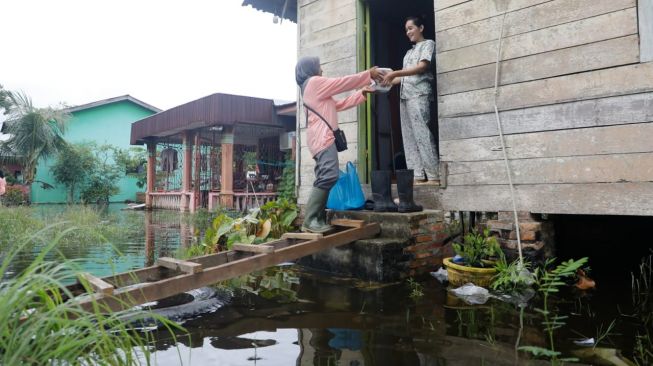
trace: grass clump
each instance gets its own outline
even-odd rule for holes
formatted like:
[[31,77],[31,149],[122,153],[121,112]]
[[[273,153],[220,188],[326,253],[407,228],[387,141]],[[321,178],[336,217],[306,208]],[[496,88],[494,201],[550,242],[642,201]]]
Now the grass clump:
[[[45,258],[58,254],[57,246],[62,238],[73,233],[77,229],[61,224],[51,225],[15,245],[6,253],[0,268],[0,278],[9,278],[0,284],[0,365],[44,364],[61,365],[132,365],[151,364],[151,354],[149,345],[153,340],[153,333],[140,331],[133,325],[140,320],[153,319],[169,329],[182,329],[174,323],[153,313],[131,310],[111,312],[99,303],[93,303],[91,312],[84,310],[73,301],[66,300],[75,296],[65,285],[75,282],[81,273],[75,262],[64,259],[49,261]],[[57,232],[55,239],[46,244],[40,243],[42,249],[37,257],[24,269],[17,273],[13,273],[12,263],[18,254],[35,241],[50,235],[52,231]],[[82,284],[90,291],[88,283]]]

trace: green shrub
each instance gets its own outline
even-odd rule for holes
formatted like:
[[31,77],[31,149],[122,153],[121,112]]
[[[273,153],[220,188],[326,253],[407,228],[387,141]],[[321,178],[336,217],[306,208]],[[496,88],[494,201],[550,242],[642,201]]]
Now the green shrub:
[[14,206],[23,205],[28,203],[28,199],[25,193],[19,187],[15,186],[7,186],[5,194],[2,196],[0,198],[2,200],[2,204],[8,206]]

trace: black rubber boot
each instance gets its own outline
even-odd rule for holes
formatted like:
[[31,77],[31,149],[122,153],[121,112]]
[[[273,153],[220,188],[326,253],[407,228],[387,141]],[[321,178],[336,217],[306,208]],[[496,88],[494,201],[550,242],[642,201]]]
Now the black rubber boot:
[[307,203],[305,207],[305,214],[304,221],[300,231],[318,233],[325,233],[333,229],[333,226],[326,224],[326,213],[325,209],[329,191],[315,187],[313,187]]
[[397,212],[398,209],[391,196],[391,171],[385,170],[371,171],[371,186],[374,203],[374,212]]
[[396,170],[397,183],[397,187],[399,199],[398,211],[403,213],[412,212],[418,212],[423,210],[423,207],[421,205],[417,205],[413,200],[413,199],[414,170]]

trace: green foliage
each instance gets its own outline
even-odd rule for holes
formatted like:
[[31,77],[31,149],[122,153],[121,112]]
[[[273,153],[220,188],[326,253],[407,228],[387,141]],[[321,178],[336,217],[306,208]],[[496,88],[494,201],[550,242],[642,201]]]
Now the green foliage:
[[0,110],[3,110],[3,114],[6,114],[10,109],[12,105],[12,100],[10,91],[4,89],[4,88],[1,84],[0,87]]
[[256,166],[257,159],[257,155],[256,151],[244,151],[242,157],[244,162],[247,169],[253,170]]
[[66,123],[70,117],[65,111],[49,108],[38,108],[34,107],[30,98],[23,93],[9,93],[10,107],[6,112],[8,117],[4,122],[5,133],[12,135],[9,139],[0,144],[0,164],[8,164],[17,163],[23,166],[24,183],[29,185],[33,182],[37,165],[40,160],[54,155],[67,145],[63,137]]
[[292,270],[278,267],[273,267],[260,272],[253,273],[237,277],[220,283],[221,287],[239,291],[243,291],[257,295],[269,300],[274,300],[283,303],[297,302],[297,293],[294,287],[299,284],[299,278]]
[[282,175],[281,180],[277,189],[280,199],[285,199],[289,201],[296,201],[295,190],[295,165],[293,160],[291,160],[291,153],[287,153],[285,157],[285,164]]
[[73,202],[75,195],[76,188],[79,188],[86,183],[87,179],[94,171],[96,163],[96,157],[93,151],[96,145],[88,143],[79,143],[75,144],[70,144],[58,152],[55,162],[50,169],[56,181],[66,186],[67,190],[67,200],[69,204]]
[[[112,312],[94,301],[90,310],[83,309],[73,301],[66,300],[75,296],[64,285],[75,282],[80,276],[80,270],[75,263],[60,257],[56,262],[47,261],[45,257],[57,255],[58,240],[46,244],[28,267],[14,275],[12,265],[20,253],[33,244],[33,240],[51,235],[47,232],[56,226],[50,226],[14,246],[4,257],[0,270],[0,278],[5,278],[0,286],[0,364],[5,365],[78,365],[138,365],[150,362],[151,353],[149,343],[153,341],[153,334],[136,329],[124,321],[136,322],[153,319],[171,331],[184,329],[174,323],[153,313],[132,310],[117,312]],[[74,228],[59,223],[59,232],[72,232]],[[93,291],[85,280],[81,283],[88,292]]]
[[81,192],[81,198],[84,203],[108,203],[111,196],[119,193],[119,187],[117,183],[120,178],[124,175],[124,167],[115,162],[117,147],[110,145],[101,145],[94,149],[95,159],[94,168],[88,177]]
[[534,283],[534,276],[530,273],[531,263],[525,261],[522,267],[517,259],[511,263],[507,263],[505,256],[499,256],[499,259],[496,261],[495,266],[497,273],[494,277],[491,286],[493,290],[504,293],[519,293],[531,287]]
[[293,223],[298,214],[298,209],[296,203],[283,199],[268,202],[259,209],[252,210],[244,216],[233,218],[227,211],[216,216],[205,231],[201,242],[178,252],[177,256],[183,258],[189,258],[194,256],[215,253],[224,248],[231,250],[234,243],[251,244],[258,244],[273,239],[280,238],[282,234],[295,229]]
[[136,184],[138,188],[142,188],[146,185],[147,151],[141,147],[131,147],[128,149],[116,149],[115,154],[115,158],[116,162],[119,166],[124,167],[125,174],[132,177],[135,177],[137,180]]
[[12,186],[7,186],[4,195],[0,196],[0,199],[3,205],[10,206],[16,206],[23,205],[28,203],[28,198],[24,192],[18,187]]
[[409,297],[414,300],[416,301],[420,299],[420,298],[424,296],[423,287],[423,286],[412,278],[408,278],[407,283],[407,285],[410,291]]
[[494,256],[499,256],[503,254],[496,238],[489,235],[489,230],[485,229],[482,234],[474,230],[473,230],[466,234],[463,239],[464,241],[462,245],[458,243],[454,243],[453,246],[455,252],[462,257],[466,266],[477,267],[486,267],[489,265],[482,261],[486,260]]
[[543,356],[549,358],[553,364],[557,364],[568,361],[573,361],[576,359],[568,358],[559,358],[560,352],[555,351],[554,335],[555,331],[565,325],[567,316],[559,315],[550,302],[550,295],[555,294],[559,292],[559,288],[565,285],[564,279],[575,277],[577,270],[583,267],[589,258],[584,257],[578,260],[571,259],[563,262],[551,270],[550,268],[556,260],[552,258],[546,261],[544,266],[536,270],[535,274],[536,282],[536,286],[542,297],[543,307],[534,309],[543,316],[542,324],[549,338],[549,348],[545,349],[540,347],[524,346],[518,348],[520,350],[529,352],[536,356]]
[[637,365],[649,365],[653,364],[653,294],[651,286],[653,285],[653,255],[649,255],[642,260],[637,272],[631,274],[632,278],[631,284],[632,292],[632,302],[634,310],[633,318],[639,319],[641,326],[636,332],[634,344],[634,360]]
[[292,224],[297,217],[299,211],[296,203],[285,198],[281,198],[275,201],[270,201],[260,207],[260,216],[261,220],[271,220],[271,228],[269,236],[272,238],[280,238],[283,233],[289,232],[294,230],[297,228]]

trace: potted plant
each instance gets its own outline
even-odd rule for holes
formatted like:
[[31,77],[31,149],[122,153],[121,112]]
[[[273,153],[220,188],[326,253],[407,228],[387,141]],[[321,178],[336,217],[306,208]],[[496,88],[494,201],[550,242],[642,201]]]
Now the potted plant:
[[448,272],[448,277],[449,283],[455,286],[460,286],[470,282],[482,287],[487,287],[492,283],[492,278],[496,273],[492,259],[502,254],[500,247],[496,238],[489,235],[489,230],[485,229],[482,233],[473,230],[464,236],[462,244],[454,243],[453,248],[456,253],[456,257],[448,257],[443,260]]

